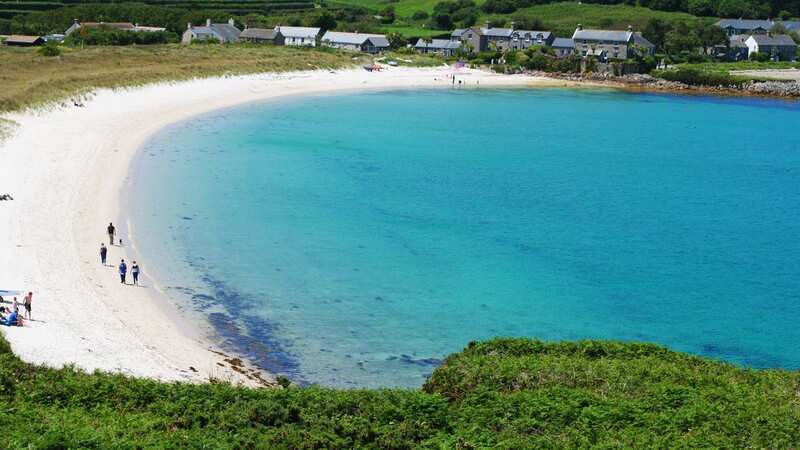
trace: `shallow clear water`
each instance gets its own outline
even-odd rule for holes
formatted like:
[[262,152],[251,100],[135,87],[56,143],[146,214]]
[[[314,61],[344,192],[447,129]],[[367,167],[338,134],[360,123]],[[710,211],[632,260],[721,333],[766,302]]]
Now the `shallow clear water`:
[[135,235],[146,265],[173,295],[188,299],[211,316],[227,346],[299,381],[338,386],[419,386],[443,357],[464,347],[469,341],[497,336],[529,336],[547,339],[607,338],[656,342],[678,349],[756,367],[800,368],[800,107],[793,103],[571,90],[394,91],[390,92],[290,99],[216,112],[166,128],[147,144],[135,168],[131,207]]

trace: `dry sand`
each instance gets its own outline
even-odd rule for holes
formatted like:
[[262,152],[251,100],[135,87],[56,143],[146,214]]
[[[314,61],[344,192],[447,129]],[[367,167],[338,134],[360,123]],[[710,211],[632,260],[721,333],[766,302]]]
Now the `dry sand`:
[[[8,114],[3,117],[16,123],[12,136],[0,144],[0,194],[9,193],[15,200],[0,202],[0,289],[33,290],[33,319],[22,328],[0,327],[15,353],[25,361],[55,367],[71,364],[88,371],[99,370],[169,381],[203,382],[212,377],[250,385],[261,384],[258,375],[271,382],[270,375],[233,364],[213,346],[214,333],[207,324],[181,311],[181,306],[159,291],[145,271],[141,287],[120,284],[116,268],[99,264],[99,244],[108,240],[105,230],[110,220],[124,224],[127,220],[119,205],[132,158],[144,141],[161,127],[212,110],[281,96],[368,89],[431,87],[453,88],[446,77],[454,71],[447,68],[425,69],[392,68],[377,74],[358,69],[333,72],[324,71],[217,78],[154,85],[122,90],[99,90],[77,104],[72,100],[21,114]],[[461,69],[456,72],[466,87],[529,85],[552,86],[566,83],[543,78],[499,75]],[[129,235],[121,235],[125,246],[109,248],[109,263],[117,265],[122,257],[129,261],[134,257],[135,243]],[[146,254],[139,261],[147,268]]]

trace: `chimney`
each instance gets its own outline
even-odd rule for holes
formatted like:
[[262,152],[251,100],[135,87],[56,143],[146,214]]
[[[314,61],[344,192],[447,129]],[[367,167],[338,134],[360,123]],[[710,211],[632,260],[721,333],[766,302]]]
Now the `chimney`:
[[628,25],[627,30],[628,32],[632,32],[633,30],[632,26],[630,25]]
[[583,29],[582,24],[578,24],[576,30],[579,31]]
[[491,29],[491,23],[488,19],[485,23],[485,27],[488,29]]
[[510,26],[512,30],[515,30],[515,21],[511,21]]
[[206,23],[206,27],[210,27],[211,25],[211,19],[209,18],[207,18]]
[[234,26],[235,24],[234,20],[233,18],[229,18],[228,23],[230,26]]
[[192,26],[191,22],[188,22],[187,25],[187,30],[192,28]]

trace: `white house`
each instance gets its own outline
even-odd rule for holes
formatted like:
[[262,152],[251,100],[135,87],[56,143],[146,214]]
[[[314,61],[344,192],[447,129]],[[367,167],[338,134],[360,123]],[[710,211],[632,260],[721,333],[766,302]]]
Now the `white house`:
[[794,61],[797,56],[797,45],[790,35],[778,35],[754,34],[747,38],[744,42],[748,49],[748,56],[758,53],[764,53],[769,55],[773,60],[790,61]]
[[330,47],[344,50],[357,51],[368,53],[377,53],[389,50],[390,44],[385,35],[327,31],[321,39],[321,44]]
[[312,27],[303,27],[279,26],[275,28],[284,38],[284,45],[291,46],[308,46],[315,47],[317,38],[320,33],[320,28]]

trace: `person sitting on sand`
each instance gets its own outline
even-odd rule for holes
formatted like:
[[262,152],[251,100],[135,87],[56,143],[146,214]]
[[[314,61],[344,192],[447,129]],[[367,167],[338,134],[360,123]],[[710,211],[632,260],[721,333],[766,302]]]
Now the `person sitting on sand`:
[[8,326],[19,326],[20,322],[18,317],[18,313],[14,310],[8,317],[1,321],[0,320],[0,324]]

